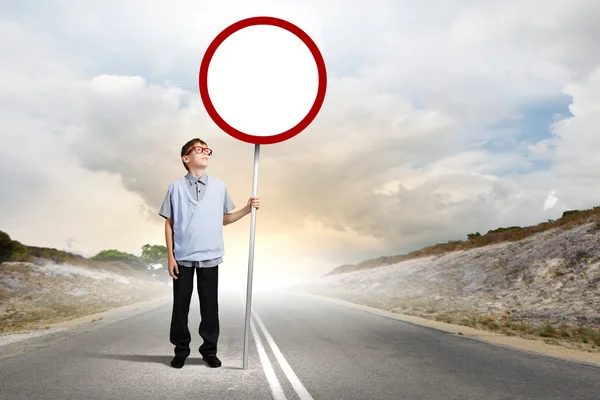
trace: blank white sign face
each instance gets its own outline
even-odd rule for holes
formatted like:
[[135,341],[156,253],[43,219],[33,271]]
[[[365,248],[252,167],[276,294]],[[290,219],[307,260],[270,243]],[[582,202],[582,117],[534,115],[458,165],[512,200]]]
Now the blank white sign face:
[[208,68],[208,92],[214,107],[219,114],[228,124],[244,133],[255,136],[271,136],[282,133],[298,124],[306,115],[314,104],[318,88],[318,71],[316,62],[309,49],[296,35],[284,29],[268,25],[260,25],[243,28],[231,35],[217,48]]

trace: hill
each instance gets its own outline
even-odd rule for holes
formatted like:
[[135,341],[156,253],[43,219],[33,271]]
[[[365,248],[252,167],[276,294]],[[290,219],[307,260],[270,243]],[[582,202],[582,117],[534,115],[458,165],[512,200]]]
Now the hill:
[[149,266],[160,261],[160,257],[151,257],[158,251],[155,246],[145,246],[140,257],[114,250],[106,250],[90,258],[57,249],[32,246],[28,246],[13,240],[4,232],[0,231],[0,333],[4,333],[43,328],[49,324],[59,322],[166,295],[170,292],[168,276],[164,271],[155,275]]
[[368,260],[356,265],[342,266],[323,277],[297,289],[311,293],[336,298],[393,312],[411,315],[513,335],[542,340],[555,344],[592,352],[600,352],[600,229],[600,209],[596,206],[593,210],[567,212],[558,220],[524,228],[516,227],[491,231],[484,235],[470,235],[469,240],[436,245],[405,255]]
[[[489,231],[482,236],[479,232],[467,234],[467,240],[455,240],[430,246],[401,255],[383,256],[373,259],[365,260],[357,264],[347,264],[339,266],[324,276],[329,276],[358,270],[374,268],[395,264],[399,262],[429,256],[446,254],[454,251],[478,248],[498,243],[509,242],[515,242],[532,236],[538,233],[544,232],[558,228],[567,230],[590,221],[600,221],[600,206],[587,210],[572,210],[563,212],[562,217],[556,220],[550,220],[534,226],[524,227],[513,226],[509,227],[501,227]],[[600,222],[596,224],[592,229],[600,229]]]

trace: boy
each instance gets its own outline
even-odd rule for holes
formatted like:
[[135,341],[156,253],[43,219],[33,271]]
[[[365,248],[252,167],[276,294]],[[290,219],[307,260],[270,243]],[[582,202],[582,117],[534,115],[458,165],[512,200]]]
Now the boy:
[[201,321],[198,332],[204,341],[198,350],[210,367],[215,368],[222,366],[217,356],[217,342],[220,331],[218,311],[218,268],[224,255],[223,226],[233,223],[251,212],[252,207],[259,208],[259,199],[252,196],[244,208],[235,212],[231,212],[235,207],[229,195],[225,184],[221,180],[206,174],[209,158],[212,154],[206,143],[197,137],[186,143],[181,150],[182,162],[188,174],[169,185],[167,194],[158,214],[165,218],[165,231],[168,259],[168,273],[173,279],[173,294],[174,298],[170,331],[170,341],[175,347],[175,354],[170,366],[181,369],[190,353],[191,336],[188,327],[188,316],[193,287],[194,272],[197,274],[197,286],[200,305]]

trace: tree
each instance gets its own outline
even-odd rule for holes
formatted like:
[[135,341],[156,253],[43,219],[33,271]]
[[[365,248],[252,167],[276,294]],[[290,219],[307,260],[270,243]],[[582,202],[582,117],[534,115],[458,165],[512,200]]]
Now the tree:
[[166,268],[168,259],[167,254],[167,250],[166,246],[145,244],[142,248],[142,253],[140,257],[142,263],[148,268],[152,265],[156,264],[160,264],[164,268]]

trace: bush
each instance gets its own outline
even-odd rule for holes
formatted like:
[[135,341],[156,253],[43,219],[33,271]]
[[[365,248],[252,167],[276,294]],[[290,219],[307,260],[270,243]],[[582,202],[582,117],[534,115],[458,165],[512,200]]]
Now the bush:
[[104,250],[90,258],[95,261],[110,262],[122,262],[136,269],[146,269],[141,260],[136,256],[132,254],[119,251],[115,249],[108,250]]
[[521,229],[521,227],[517,226],[510,226],[510,227],[503,228],[505,227],[500,227],[494,230],[489,230],[488,233],[500,233],[505,232],[510,230]]
[[47,248],[31,246],[27,246],[27,251],[30,256],[47,259],[51,260],[56,263],[63,263],[69,260],[69,256],[66,252],[52,248]]
[[10,237],[6,232],[0,231],[0,262],[8,261],[11,259],[13,251],[13,243]]
[[28,262],[32,260],[32,256],[29,252],[29,248],[26,246],[17,241],[12,241],[13,245],[13,250],[12,255],[10,261],[15,261]]
[[467,234],[468,241],[469,240],[471,240],[477,237],[481,237],[481,234],[478,232],[474,233]]

